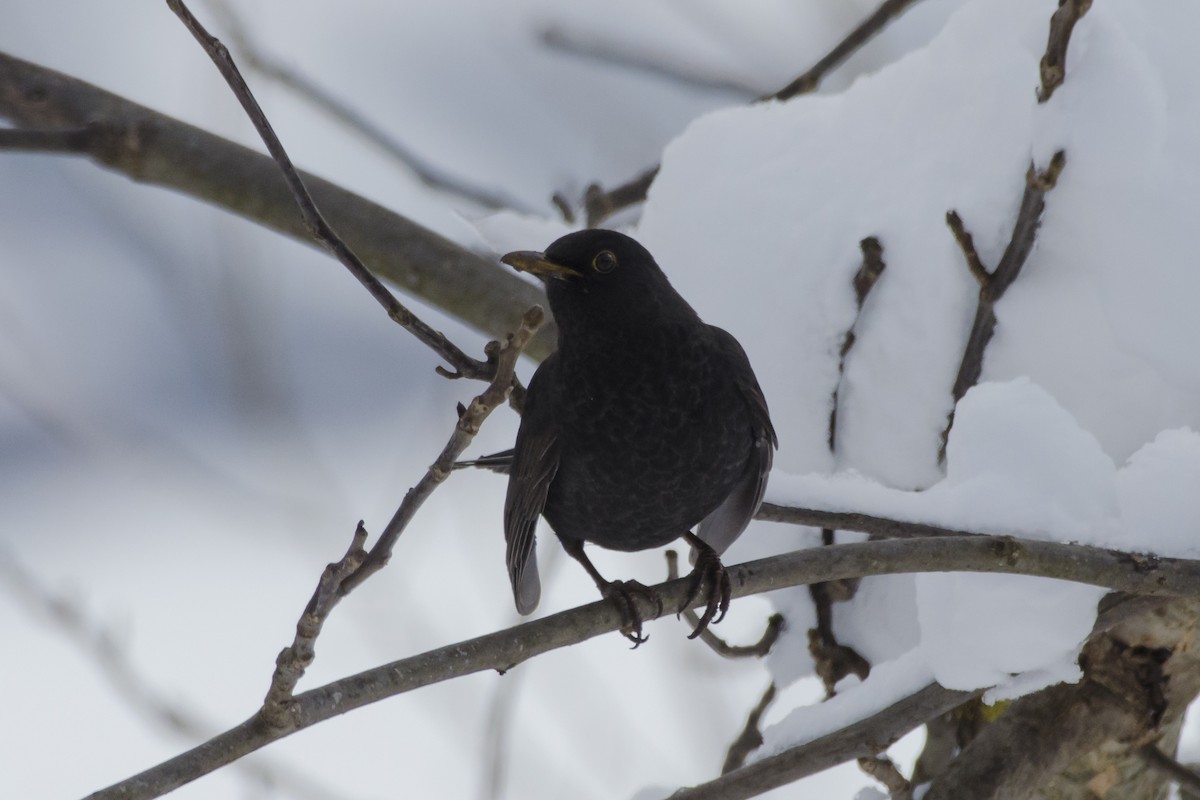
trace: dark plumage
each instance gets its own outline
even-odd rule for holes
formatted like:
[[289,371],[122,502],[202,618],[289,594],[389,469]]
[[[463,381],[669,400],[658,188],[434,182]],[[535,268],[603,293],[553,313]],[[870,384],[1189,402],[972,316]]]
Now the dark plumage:
[[568,552],[582,563],[604,594],[619,603],[626,618],[626,635],[640,644],[642,623],[629,594],[653,594],[636,582],[605,581],[583,553],[584,541],[624,552],[653,548],[684,536],[697,550],[691,603],[707,579],[708,605],[694,636],[729,605],[729,583],[718,556],[741,534],[759,506],[777,442],[763,395],[742,347],[727,331],[706,324],[673,288],[648,251],[631,238],[613,231],[587,230],[561,237],[542,253],[523,251],[504,255],[502,262],[542,277],[559,330],[558,349],[539,366],[528,387],[524,413],[512,455],[504,517],[508,568],[519,612],[533,612],[541,595],[533,543],[538,515],[545,517]]

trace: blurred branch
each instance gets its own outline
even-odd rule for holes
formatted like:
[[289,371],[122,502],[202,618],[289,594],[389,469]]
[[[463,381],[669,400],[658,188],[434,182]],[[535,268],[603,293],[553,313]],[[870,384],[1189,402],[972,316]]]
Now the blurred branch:
[[453,194],[488,209],[513,209],[532,214],[532,208],[504,192],[480,186],[433,165],[368,118],[300,72],[265,54],[250,37],[243,23],[227,0],[209,0],[208,4],[218,17],[241,61],[248,67],[264,77],[274,81],[310,103],[319,110],[373,144],[406,167],[427,187]]
[[[35,613],[49,620],[57,630],[91,660],[119,698],[135,712],[152,723],[186,740],[202,740],[211,736],[215,726],[201,720],[194,714],[155,691],[146,676],[139,671],[112,629],[89,617],[81,604],[52,591],[18,563],[15,554],[0,549],[0,584],[6,584],[13,595],[23,602]],[[300,773],[294,766],[260,761],[241,761],[234,765],[245,777],[259,785],[283,788],[293,797],[309,800],[337,800],[341,795],[320,786],[312,776]]]
[[[40,137],[48,152],[69,152],[85,156],[134,180],[170,188],[229,210],[302,242],[313,242],[275,162],[269,157],[129,101],[77,79],[0,53],[0,116],[33,133],[2,132],[0,148],[29,150]],[[492,337],[510,331],[523,309],[546,300],[541,289],[514,276],[489,259],[484,259],[405,218],[323,179],[301,172],[303,182],[332,225],[373,272]],[[535,358],[543,358],[553,349],[556,333],[549,323],[526,351]]]
[[[892,21],[910,7],[916,0],[885,0],[877,9],[805,72],[774,93],[760,97],[755,101],[783,100],[814,91],[828,74],[842,64]],[[584,196],[584,206],[588,226],[592,228],[616,212],[645,200],[649,187],[660,168],[656,165],[623,184],[606,191],[596,184],[589,186]]]
[[[329,718],[424,686],[492,669],[502,673],[538,655],[620,629],[625,622],[615,603],[600,601],[378,667],[294,696],[279,725],[271,725],[261,713],[191,750],[91,796],[94,800],[154,798],[227,764],[270,743]],[[809,549],[728,567],[734,598],[823,580],[914,572],[985,572],[1029,575],[1076,581],[1132,593],[1164,597],[1200,597],[1200,562],[1138,555],[1091,547],[981,535],[977,536],[875,541]],[[916,714],[922,723],[972,695],[933,687],[917,698],[896,705],[908,708],[906,720]],[[875,750],[846,752],[846,735],[838,734],[810,743],[821,760],[841,753],[845,759],[872,754]],[[667,609],[680,607],[687,596],[691,580],[686,577],[653,587]],[[668,613],[641,596],[633,598],[643,618],[650,621]],[[726,776],[762,768],[767,759]],[[690,797],[716,797],[722,795],[683,795]]]
[[590,58],[604,63],[634,70],[673,81],[692,88],[730,92],[746,98],[754,98],[759,92],[743,83],[690,69],[686,65],[668,63],[658,58],[656,53],[650,53],[640,48],[635,48],[618,39],[599,39],[591,29],[584,34],[562,26],[548,26],[541,31],[540,39],[546,47],[574,56]]

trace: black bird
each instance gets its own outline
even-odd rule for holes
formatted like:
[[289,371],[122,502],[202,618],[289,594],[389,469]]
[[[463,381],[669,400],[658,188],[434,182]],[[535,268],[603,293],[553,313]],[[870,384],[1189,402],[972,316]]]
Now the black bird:
[[[691,638],[725,615],[730,599],[730,584],[719,556],[745,529],[761,502],[777,441],[764,397],[743,348],[730,333],[705,323],[670,284],[650,253],[635,240],[618,232],[593,229],[565,235],[542,252],[509,252],[500,261],[543,279],[559,332],[557,351],[542,362],[528,385],[524,413],[511,457],[504,515],[508,568],[518,612],[528,614],[536,608],[541,593],[534,547],[537,518],[544,515],[567,552],[584,566],[603,594],[617,602],[626,621],[624,633],[635,645],[642,643],[641,618],[630,594],[659,599],[640,582],[604,580],[583,551],[584,541],[614,550],[635,551],[661,546],[683,536],[696,550],[688,608],[707,581],[707,606]],[[473,463],[496,467],[509,459],[507,452]]]

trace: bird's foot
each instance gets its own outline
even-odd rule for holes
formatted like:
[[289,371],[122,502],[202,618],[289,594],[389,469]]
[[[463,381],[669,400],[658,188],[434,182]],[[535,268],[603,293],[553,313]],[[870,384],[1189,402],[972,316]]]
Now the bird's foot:
[[635,580],[605,582],[600,588],[602,595],[616,605],[624,621],[620,632],[633,643],[633,650],[650,638],[642,633],[643,618],[640,612],[635,598],[639,597],[655,604],[657,609],[656,616],[661,615],[663,610],[663,603],[657,592]]
[[707,591],[707,604],[695,628],[688,638],[693,639],[701,635],[709,625],[719,623],[728,611],[731,599],[731,584],[728,574],[717,553],[706,545],[697,549],[697,554],[687,595],[677,614],[689,609],[701,595],[703,589]]

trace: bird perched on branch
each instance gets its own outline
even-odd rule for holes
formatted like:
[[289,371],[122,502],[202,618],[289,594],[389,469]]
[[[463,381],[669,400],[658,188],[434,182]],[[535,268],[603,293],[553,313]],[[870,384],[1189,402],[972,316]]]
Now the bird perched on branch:
[[601,576],[583,550],[585,541],[621,552],[658,547],[682,537],[696,550],[687,608],[706,590],[706,608],[691,638],[724,616],[730,601],[730,583],[719,555],[742,533],[760,505],[777,441],[764,397],[743,348],[730,333],[705,323],[671,285],[649,252],[633,239],[618,232],[592,229],[565,235],[542,252],[520,251],[503,255],[501,262],[543,279],[558,328],[558,350],[540,364],[529,385],[514,450],[465,464],[505,468],[510,474],[504,514],[508,569],[518,612],[528,614],[536,608],[541,593],[534,547],[537,517],[544,516],[568,553],[582,564],[603,594],[619,605],[625,622],[623,633],[636,645],[645,640],[634,594],[661,603],[651,590],[636,581],[608,581]]

